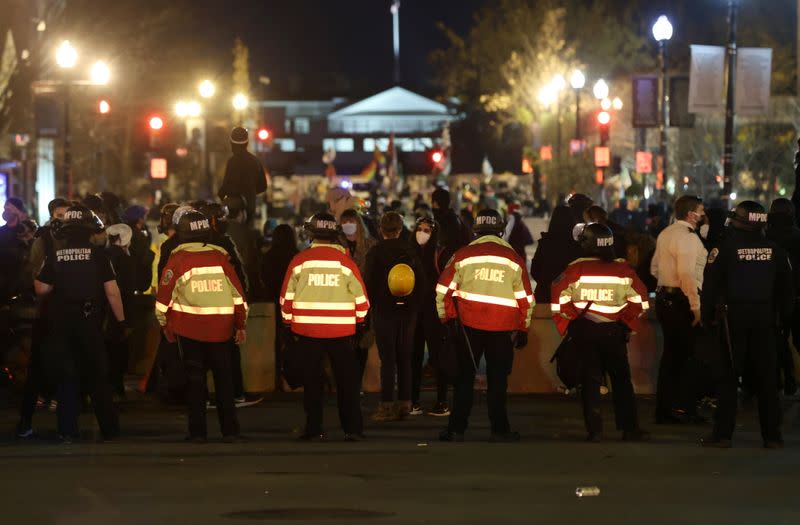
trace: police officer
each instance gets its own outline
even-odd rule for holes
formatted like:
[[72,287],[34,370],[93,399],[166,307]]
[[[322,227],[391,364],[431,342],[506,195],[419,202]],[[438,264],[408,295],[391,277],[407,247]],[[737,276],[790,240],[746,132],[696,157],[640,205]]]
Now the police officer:
[[753,366],[752,374],[758,396],[759,416],[764,448],[783,448],[783,441],[780,428],[781,416],[777,382],[776,332],[779,321],[789,324],[795,299],[791,268],[787,254],[779,245],[763,236],[768,219],[764,208],[754,201],[743,201],[729,214],[730,224],[722,244],[708,255],[702,306],[703,322],[715,327],[719,337],[722,362],[717,374],[718,392],[718,404],[713,432],[700,440],[704,447],[729,448],[735,425],[737,402],[737,379],[742,376],[744,365]]
[[339,416],[347,441],[357,441],[363,438],[363,423],[359,400],[359,371],[353,341],[357,328],[363,326],[369,307],[365,285],[357,266],[337,240],[340,235],[340,229],[334,217],[327,213],[320,213],[311,217],[306,227],[313,240],[311,246],[294,257],[289,265],[280,293],[281,315],[291,333],[287,359],[299,363],[304,391],[304,406],[306,414],[306,427],[299,440],[309,441],[324,439],[322,424],[323,406],[323,356],[328,355],[335,377]]
[[213,374],[217,400],[220,426],[225,443],[239,441],[239,427],[235,412],[230,355],[232,338],[238,345],[246,341],[245,325],[248,307],[240,281],[228,260],[228,254],[222,249],[207,242],[212,233],[209,218],[196,211],[191,211],[181,217],[178,224],[178,237],[182,242],[172,253],[160,279],[156,305],[156,315],[168,341],[177,341],[186,369],[188,383],[189,441],[204,442],[207,438],[206,415],[206,378],[209,368]]
[[55,235],[65,240],[64,245],[55,248],[54,252],[46,257],[43,267],[34,284],[38,296],[52,296],[48,313],[49,335],[46,342],[46,359],[51,380],[57,385],[58,411],[58,431],[62,440],[68,442],[78,436],[78,418],[80,410],[79,394],[81,390],[81,378],[87,378],[85,388],[90,394],[102,436],[108,441],[119,434],[118,418],[113,404],[111,387],[108,380],[107,361],[102,330],[103,312],[107,301],[117,321],[125,327],[125,320],[120,291],[117,285],[113,268],[103,250],[90,242],[90,237],[103,231],[103,224],[93,212],[81,205],[69,206],[63,220],[53,225]]
[[581,396],[588,441],[599,442],[603,438],[602,419],[600,412],[600,389],[605,372],[609,374],[612,385],[617,429],[623,432],[622,439],[628,441],[641,441],[649,438],[649,434],[639,429],[633,386],[627,354],[627,338],[629,331],[636,330],[640,315],[649,308],[646,288],[633,269],[621,259],[615,260],[613,232],[606,226],[598,223],[583,225],[577,239],[585,256],[571,263],[551,287],[553,317],[561,334],[569,333],[581,356],[580,368]]
[[530,324],[534,300],[525,263],[507,242],[501,238],[505,229],[505,221],[495,209],[485,209],[476,216],[474,230],[478,238],[466,247],[459,249],[441,275],[436,288],[437,312],[441,321],[447,324],[448,337],[458,346],[459,370],[454,387],[454,400],[448,426],[439,436],[440,441],[463,441],[472,405],[474,379],[481,356],[486,355],[487,371],[487,393],[492,442],[519,442],[520,434],[511,430],[506,408],[507,375],[511,372],[514,348],[523,348],[527,343],[527,331]]

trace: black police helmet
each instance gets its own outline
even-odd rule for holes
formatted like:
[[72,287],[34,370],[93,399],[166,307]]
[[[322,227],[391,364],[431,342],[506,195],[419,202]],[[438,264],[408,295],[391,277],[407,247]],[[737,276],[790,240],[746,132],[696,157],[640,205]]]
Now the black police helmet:
[[497,235],[502,236],[505,230],[506,224],[504,219],[498,211],[493,209],[484,209],[477,214],[473,228],[473,230],[478,236],[487,235]]
[[230,135],[230,142],[233,144],[247,144],[249,140],[249,134],[247,129],[243,127],[238,126],[233,128]]
[[729,214],[730,224],[737,229],[745,231],[761,231],[767,226],[768,216],[764,207],[760,204],[754,201],[741,201]]
[[209,218],[198,211],[191,211],[182,215],[177,226],[177,231],[179,238],[182,242],[203,242],[207,240],[211,234],[212,228]]
[[612,231],[605,225],[598,223],[589,223],[584,226],[577,239],[579,244],[585,255],[600,257],[601,259],[609,261],[614,259],[614,239]]
[[104,226],[101,220],[94,212],[84,205],[74,205],[69,207],[65,213],[63,220],[59,220],[53,221],[52,226],[53,231],[56,237],[61,238],[68,237],[77,234],[84,234],[88,236],[103,232]]
[[305,229],[309,232],[313,239],[329,240],[332,241],[337,239],[340,232],[340,228],[334,216],[328,213],[317,213],[310,218],[304,225]]
[[229,213],[227,206],[219,203],[206,201],[196,209],[210,219],[212,228],[223,235],[227,229],[227,221]]

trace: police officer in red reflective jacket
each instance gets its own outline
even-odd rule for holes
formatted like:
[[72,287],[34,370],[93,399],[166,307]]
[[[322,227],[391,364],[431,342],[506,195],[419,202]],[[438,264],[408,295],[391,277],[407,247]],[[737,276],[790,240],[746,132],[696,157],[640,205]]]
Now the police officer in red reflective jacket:
[[710,251],[705,273],[702,306],[703,324],[715,328],[721,361],[717,376],[718,405],[713,432],[700,440],[703,447],[730,448],[736,419],[738,378],[746,365],[754,367],[752,374],[756,384],[763,447],[772,449],[784,447],[780,428],[781,412],[778,392],[776,335],[778,323],[790,323],[794,302],[794,285],[788,255],[778,244],[766,238],[764,232],[767,222],[767,214],[762,205],[752,201],[743,201],[729,215],[730,223],[721,246]]
[[617,430],[622,430],[622,439],[628,441],[641,441],[649,438],[649,434],[639,428],[635,399],[627,353],[627,337],[630,332],[637,329],[640,315],[649,308],[647,291],[634,270],[621,259],[614,260],[614,237],[609,227],[592,222],[578,230],[577,239],[586,257],[574,261],[552,285],[551,295],[553,316],[562,335],[569,333],[580,356],[580,373],[581,395],[588,442],[600,442],[603,437],[602,417],[599,410],[601,385],[606,371],[611,379]]

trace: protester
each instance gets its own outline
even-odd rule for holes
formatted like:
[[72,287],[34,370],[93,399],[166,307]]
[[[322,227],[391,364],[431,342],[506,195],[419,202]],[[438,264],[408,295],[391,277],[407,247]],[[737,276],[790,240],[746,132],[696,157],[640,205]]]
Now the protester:
[[27,248],[25,243],[18,237],[23,230],[22,222],[27,218],[27,208],[19,198],[10,198],[5,201],[3,215],[4,225],[0,227],[0,273],[3,277],[0,281],[0,297],[4,302],[24,286],[23,279],[24,264]]
[[236,127],[231,131],[230,140],[232,155],[226,165],[223,181],[218,193],[218,197],[223,200],[229,196],[241,196],[245,201],[247,208],[247,223],[251,225],[255,215],[256,196],[265,192],[267,188],[267,178],[263,167],[259,159],[248,151],[249,134],[248,130],[242,127]]
[[438,225],[432,218],[424,217],[417,220],[412,243],[421,262],[422,272],[415,276],[422,291],[420,311],[415,332],[412,359],[412,390],[411,395],[412,405],[410,415],[421,415],[423,410],[420,404],[420,394],[423,372],[423,365],[426,346],[428,353],[428,364],[434,373],[436,384],[436,404],[427,411],[428,415],[440,417],[448,416],[450,412],[447,402],[448,383],[441,362],[442,345],[445,333],[439,320],[436,308],[436,284],[446,262],[441,258],[443,251],[439,243]]
[[569,263],[581,256],[581,249],[573,237],[573,229],[576,224],[572,210],[566,205],[556,206],[553,211],[547,232],[542,232],[542,236],[539,241],[531,263],[530,275],[536,283],[535,294],[536,301],[540,304],[550,304],[551,283],[562,273]]
[[[136,264],[130,251],[131,240],[133,235],[132,229],[126,224],[113,224],[106,229],[109,240],[109,245],[106,249],[107,256],[115,271],[124,311],[126,319],[132,319],[134,310],[137,291],[137,271]],[[113,318],[108,318],[106,326],[106,347],[108,352],[109,374],[109,380],[116,396],[125,397],[124,379],[129,355],[129,344],[128,331],[122,326],[115,322]]]
[[512,203],[508,205],[507,223],[504,237],[523,260],[527,260],[526,246],[534,244],[534,240],[529,229],[523,220],[519,212],[520,206],[518,203]]
[[[414,337],[423,291],[415,276],[422,274],[421,262],[410,244],[400,238],[403,222],[401,215],[395,212],[386,212],[380,220],[380,229],[383,239],[368,251],[364,277],[368,294],[372,302],[372,320],[374,324],[378,349],[381,360],[381,402],[377,411],[372,417],[373,421],[383,422],[401,419],[411,413],[411,362]],[[392,274],[401,271],[410,272],[410,283],[400,282],[401,290],[395,289]],[[395,378],[398,391],[395,398]]]

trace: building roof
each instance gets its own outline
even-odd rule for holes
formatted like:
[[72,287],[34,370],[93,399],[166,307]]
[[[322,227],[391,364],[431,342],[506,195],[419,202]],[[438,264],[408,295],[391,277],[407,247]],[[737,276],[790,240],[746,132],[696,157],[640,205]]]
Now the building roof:
[[397,86],[344,107],[330,114],[329,119],[365,116],[391,116],[414,115],[419,116],[423,115],[440,117],[444,120],[452,118],[446,106],[442,104],[401,87]]

